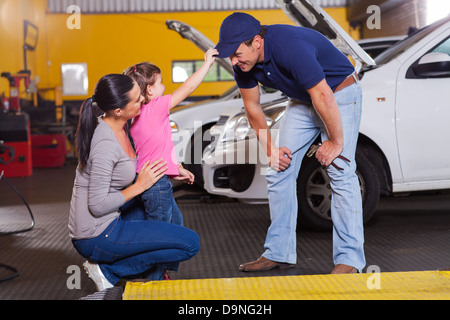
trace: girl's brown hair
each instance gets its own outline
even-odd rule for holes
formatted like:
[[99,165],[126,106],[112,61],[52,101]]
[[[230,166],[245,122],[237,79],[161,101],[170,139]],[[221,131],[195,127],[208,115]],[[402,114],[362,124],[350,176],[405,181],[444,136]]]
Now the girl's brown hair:
[[152,63],[143,62],[130,67],[125,70],[123,74],[128,76],[135,80],[138,84],[141,90],[141,94],[145,99],[145,104],[147,104],[150,100],[147,94],[147,86],[152,85],[156,82],[156,75],[161,74],[160,68],[155,65],[151,64]]

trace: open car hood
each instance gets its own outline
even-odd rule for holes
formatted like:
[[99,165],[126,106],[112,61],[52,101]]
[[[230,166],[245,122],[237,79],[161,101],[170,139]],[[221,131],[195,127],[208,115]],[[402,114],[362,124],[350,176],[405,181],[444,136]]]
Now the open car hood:
[[[287,16],[297,25],[313,29],[321,33],[325,36],[343,53],[352,57],[356,64],[356,70],[359,71],[363,65],[376,65],[375,61],[358,45],[342,27],[338,24],[313,0],[275,0]],[[189,40],[204,52],[216,46],[213,42],[199,31],[193,27],[180,21],[174,20],[167,20],[166,24],[169,29],[178,32],[182,38]],[[234,74],[231,62],[228,58],[216,58],[217,62],[232,75]]]
[[315,30],[321,33],[325,36],[342,52],[346,55],[350,55],[355,60],[357,73],[363,65],[376,65],[375,61],[351,38],[349,34],[326,13],[320,6],[316,4],[314,0],[276,0],[279,5],[286,15],[295,23],[299,26],[307,27]]
[[[181,37],[189,40],[193,43],[200,49],[204,52],[211,48],[215,48],[215,44],[203,34],[191,26],[184,23],[180,21],[172,20],[166,20],[166,24],[169,29],[178,32],[181,36]],[[216,61],[228,72],[232,75],[234,74],[232,65],[230,59],[220,58],[216,57]]]

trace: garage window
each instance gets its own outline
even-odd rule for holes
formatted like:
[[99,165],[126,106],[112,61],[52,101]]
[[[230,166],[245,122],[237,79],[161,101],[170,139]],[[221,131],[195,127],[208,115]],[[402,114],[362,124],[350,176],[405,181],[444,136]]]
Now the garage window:
[[[188,61],[173,61],[172,66],[172,81],[175,83],[182,83],[190,76],[204,64],[204,60],[190,60]],[[234,80],[233,76],[229,74],[226,70],[221,67],[215,62],[211,67],[204,80],[206,82],[230,81]]]

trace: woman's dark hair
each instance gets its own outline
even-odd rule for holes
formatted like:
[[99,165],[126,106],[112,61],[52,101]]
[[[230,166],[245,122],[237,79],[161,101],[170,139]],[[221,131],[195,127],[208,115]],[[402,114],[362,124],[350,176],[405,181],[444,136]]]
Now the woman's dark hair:
[[75,149],[78,157],[79,165],[83,171],[89,158],[91,142],[95,129],[98,124],[98,117],[105,113],[118,108],[123,109],[131,100],[129,93],[134,88],[134,81],[130,77],[119,74],[109,74],[100,79],[96,86],[94,96],[86,100],[81,106],[77,131],[75,135]]
[[147,85],[153,85],[156,81],[156,75],[161,74],[160,68],[153,64],[145,62],[143,62],[130,67],[123,72],[123,74],[128,76],[137,82],[141,90],[141,94],[145,99],[144,103],[147,104],[150,100],[147,94]]

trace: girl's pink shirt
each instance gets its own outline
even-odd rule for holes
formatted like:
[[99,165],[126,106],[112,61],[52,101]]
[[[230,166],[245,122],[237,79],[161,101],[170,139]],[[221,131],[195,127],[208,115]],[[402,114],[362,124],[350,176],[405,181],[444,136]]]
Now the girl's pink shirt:
[[166,95],[152,100],[146,105],[142,106],[140,115],[133,119],[130,131],[135,144],[137,156],[138,156],[137,171],[138,173],[145,162],[149,161],[150,164],[159,159],[162,159],[167,162],[167,168],[166,175],[171,176],[178,176],[179,174],[169,117],[171,101],[171,95]]

